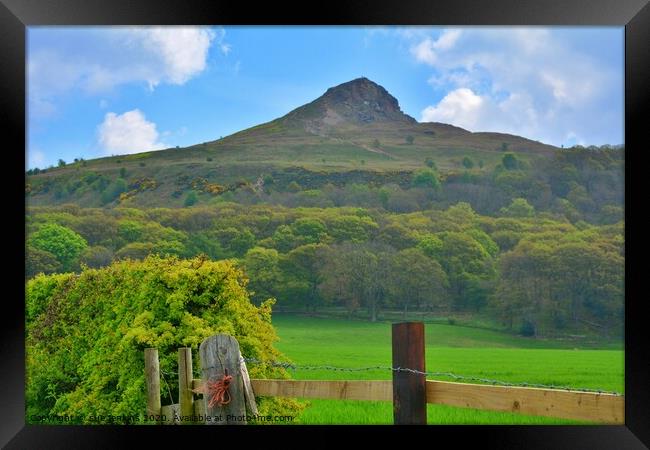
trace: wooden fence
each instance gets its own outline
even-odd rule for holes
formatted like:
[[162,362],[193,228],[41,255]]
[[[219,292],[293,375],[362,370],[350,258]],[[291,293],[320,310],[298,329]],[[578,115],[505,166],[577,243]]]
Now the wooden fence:
[[[212,336],[202,343],[199,350],[202,370],[202,379],[192,378],[192,358],[190,348],[180,348],[178,354],[179,404],[160,406],[160,379],[157,349],[145,349],[145,370],[147,385],[147,415],[163,424],[203,423],[216,424],[244,424],[240,417],[258,413],[254,397],[274,396],[279,397],[354,400],[393,401],[394,424],[426,424],[426,403],[579,420],[607,424],[624,424],[624,396],[612,394],[567,390],[473,384],[426,380],[424,362],[424,325],[419,322],[393,324],[393,367],[408,368],[414,371],[393,371],[393,380],[368,381],[364,380],[300,380],[250,379],[236,339],[224,335]],[[232,400],[227,404],[210,407],[206,388],[211,380],[223,379],[225,374],[233,377],[228,391]],[[203,396],[195,399],[195,391],[204,391]]]

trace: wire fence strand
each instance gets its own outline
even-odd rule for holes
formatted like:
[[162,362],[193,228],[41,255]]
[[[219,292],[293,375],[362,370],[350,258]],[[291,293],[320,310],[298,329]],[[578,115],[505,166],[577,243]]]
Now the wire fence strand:
[[618,396],[622,396],[620,392],[591,388],[586,388],[529,382],[512,382],[476,376],[469,376],[456,374],[451,372],[433,371],[421,371],[409,368],[385,366],[379,365],[353,368],[349,367],[341,367],[329,365],[305,365],[279,361],[265,361],[254,358],[243,358],[244,362],[256,365],[263,365],[271,367],[276,367],[294,371],[301,370],[317,370],[347,372],[380,371],[405,372],[421,375],[428,377],[444,377],[463,382],[471,382],[508,387],[523,387],[573,391],[589,393],[609,394]]

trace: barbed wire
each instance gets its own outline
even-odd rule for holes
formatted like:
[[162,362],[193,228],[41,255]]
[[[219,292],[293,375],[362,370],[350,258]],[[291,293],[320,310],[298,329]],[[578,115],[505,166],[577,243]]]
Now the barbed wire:
[[509,387],[525,387],[572,391],[591,393],[608,394],[622,396],[619,392],[601,389],[587,388],[580,388],[569,386],[564,386],[549,384],[526,382],[512,382],[482,377],[461,375],[450,372],[430,371],[420,371],[415,369],[398,367],[384,366],[372,366],[352,368],[350,367],[341,367],[329,365],[305,365],[279,361],[263,361],[256,358],[243,358],[244,362],[256,365],[263,365],[282,368],[289,370],[321,370],[330,371],[353,372],[370,371],[374,370],[381,371],[405,372],[420,375],[427,377],[444,377],[451,378],[458,381],[472,382]]

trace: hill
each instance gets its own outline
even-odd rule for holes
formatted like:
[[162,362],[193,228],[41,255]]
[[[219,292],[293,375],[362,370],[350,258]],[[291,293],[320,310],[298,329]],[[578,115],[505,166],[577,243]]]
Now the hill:
[[274,120],[217,140],[186,147],[80,161],[61,167],[32,171],[28,175],[26,190],[29,204],[42,205],[73,203],[82,206],[112,206],[126,202],[134,206],[181,206],[190,191],[215,196],[246,190],[260,191],[274,181],[276,188],[285,189],[295,179],[304,189],[319,188],[330,182],[338,186],[355,183],[394,184],[408,186],[414,171],[434,164],[443,181],[465,174],[481,178],[499,170],[505,153],[515,154],[521,167],[541,167],[553,160],[560,149],[522,137],[500,133],[472,132],[444,123],[420,123],[402,111],[397,100],[381,86],[366,78],[359,78],[328,89],[322,96]]

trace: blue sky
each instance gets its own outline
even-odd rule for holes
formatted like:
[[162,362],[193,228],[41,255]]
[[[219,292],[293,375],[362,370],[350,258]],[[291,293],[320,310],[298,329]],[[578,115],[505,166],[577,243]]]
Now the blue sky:
[[474,131],[494,131],[511,133],[560,146],[624,143],[624,29],[620,27],[595,28],[535,27],[232,27],[218,27],[29,27],[28,32],[28,145],[26,158],[28,167],[47,167],[60,159],[91,158],[188,145],[212,140],[275,118],[322,95],[327,88],[363,76],[380,84],[398,99],[403,110],[418,120],[450,123]]

